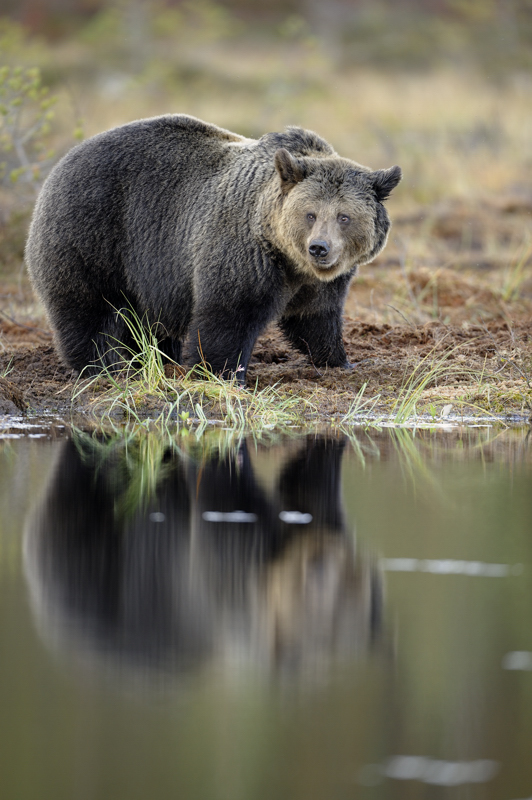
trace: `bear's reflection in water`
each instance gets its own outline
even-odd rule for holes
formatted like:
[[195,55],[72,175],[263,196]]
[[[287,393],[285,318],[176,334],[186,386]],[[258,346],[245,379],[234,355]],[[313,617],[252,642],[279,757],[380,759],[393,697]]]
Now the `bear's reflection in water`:
[[382,590],[380,576],[373,559],[355,552],[354,535],[346,530],[340,498],[341,464],[345,443],[335,438],[307,437],[276,448],[277,458],[264,449],[242,443],[235,449],[215,449],[198,459],[160,444],[133,455],[131,446],[96,444],[86,436],[65,442],[44,497],[27,525],[25,551],[26,569],[36,618],[43,637],[62,650],[70,650],[82,661],[144,671],[153,674],[196,670],[209,663],[232,667],[246,665],[272,674],[318,675],[334,661],[355,658],[379,638]]

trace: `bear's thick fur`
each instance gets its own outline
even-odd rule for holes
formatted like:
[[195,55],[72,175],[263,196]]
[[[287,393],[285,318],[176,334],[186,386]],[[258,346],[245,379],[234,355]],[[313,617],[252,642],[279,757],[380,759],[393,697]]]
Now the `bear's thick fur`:
[[113,365],[120,359],[120,342],[128,348],[134,346],[125,317],[118,309],[133,309],[145,322],[155,326],[162,351],[179,362],[194,364],[204,360],[216,373],[237,375],[243,381],[255,340],[269,322],[276,319],[290,342],[319,366],[348,366],[341,333],[344,298],[357,266],[371,261],[385,245],[390,223],[382,202],[401,179],[399,167],[375,171],[338,156],[328,143],[314,133],[296,127],[251,140],[186,115],[169,115],[136,121],[92,137],[70,151],[51,172],[37,201],[27,243],[26,260],[32,281],[47,310],[59,352],[66,363],[77,370]]

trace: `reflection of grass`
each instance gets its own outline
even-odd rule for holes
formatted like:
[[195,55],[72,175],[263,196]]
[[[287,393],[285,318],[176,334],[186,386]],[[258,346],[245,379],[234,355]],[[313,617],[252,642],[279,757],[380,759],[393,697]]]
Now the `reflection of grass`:
[[426,457],[426,453],[422,452],[419,444],[416,440],[413,432],[405,430],[404,428],[397,428],[390,431],[391,440],[396,451],[401,469],[408,478],[414,488],[416,488],[418,482],[425,488],[430,490],[435,495],[439,495],[443,499],[441,484],[430,468]]
[[[116,517],[124,519],[146,510],[161,484],[178,465],[187,471],[189,465],[199,469],[212,458],[234,459],[234,468],[238,469],[237,453],[244,437],[243,431],[211,429],[198,436],[188,429],[150,431],[138,427],[91,435],[75,429],[72,438],[83,460],[97,475],[102,476],[116,498],[114,506]],[[441,436],[437,431],[419,431],[400,428],[389,430],[362,429],[350,426],[334,434],[348,439],[352,455],[363,469],[374,460],[389,459],[391,453],[406,481],[413,487],[439,501],[448,504],[451,500],[442,492],[441,482],[434,468],[449,460],[463,461],[472,458],[502,459],[504,463],[530,459],[532,449],[526,445],[525,430],[493,429],[463,430],[452,435]],[[292,448],[291,441],[305,441],[300,432],[292,431],[290,437],[274,432],[246,436],[248,448],[260,445],[275,446],[279,458],[278,446]],[[0,563],[2,555],[0,540]]]
[[436,431],[413,431],[403,428],[396,428],[388,432],[402,472],[410,484],[424,492],[429,491],[434,499],[440,499],[448,508],[452,498],[443,493],[441,479],[441,464],[446,461],[492,461],[500,459],[508,463],[516,463],[521,460],[530,460],[531,451],[527,444],[529,434],[524,427],[520,429],[510,429],[502,427],[487,427],[476,429],[462,429],[457,435],[441,437]]
[[349,425],[339,426],[338,432],[345,435],[362,468],[365,470],[367,459],[380,458],[380,451],[378,446],[371,435],[371,428],[379,428],[378,423],[365,425],[362,434],[360,426],[354,427]]
[[[190,462],[200,467],[214,456],[222,458],[234,458],[243,440],[244,433],[242,429],[216,429],[193,431],[186,427],[157,427],[153,430],[148,430],[143,426],[134,425],[119,429],[110,427],[107,433],[98,432],[92,435],[75,428],[72,433],[74,443],[83,461],[94,470],[94,475],[104,475],[106,482],[115,494],[114,514],[120,518],[130,517],[138,511],[144,511],[155,496],[158,487],[175,467],[177,458],[183,468]],[[293,433],[289,436],[271,431],[261,433],[256,431],[249,434],[248,443],[271,445],[300,434]]]
[[108,436],[91,436],[79,430],[73,430],[73,440],[83,461],[93,468],[96,474],[103,474],[107,483],[115,492],[114,513],[119,518],[131,517],[137,510],[144,510],[155,494],[157,487],[171,468],[168,453],[177,450],[177,440],[168,435],[147,434],[146,432],[128,430]]

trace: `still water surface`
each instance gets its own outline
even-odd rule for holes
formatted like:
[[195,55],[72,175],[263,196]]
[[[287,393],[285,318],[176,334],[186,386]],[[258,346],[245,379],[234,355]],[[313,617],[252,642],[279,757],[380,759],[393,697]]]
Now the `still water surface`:
[[125,800],[171,798],[186,800],[298,800],[360,798],[495,798],[518,800],[532,797],[532,450],[526,431],[483,428],[449,432],[359,431],[350,436],[297,436],[261,442],[218,435],[105,439],[58,431],[0,440],[0,799],[5,800]]

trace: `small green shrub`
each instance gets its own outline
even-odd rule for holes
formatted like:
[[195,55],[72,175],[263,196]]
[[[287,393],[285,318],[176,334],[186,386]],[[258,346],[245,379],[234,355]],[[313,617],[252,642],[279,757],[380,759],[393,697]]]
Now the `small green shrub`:
[[40,71],[36,66],[31,68],[3,66],[0,70],[0,179],[3,184],[21,184],[36,193],[53,161],[54,152],[50,145],[51,125],[54,115],[53,107],[57,100],[42,83]]

